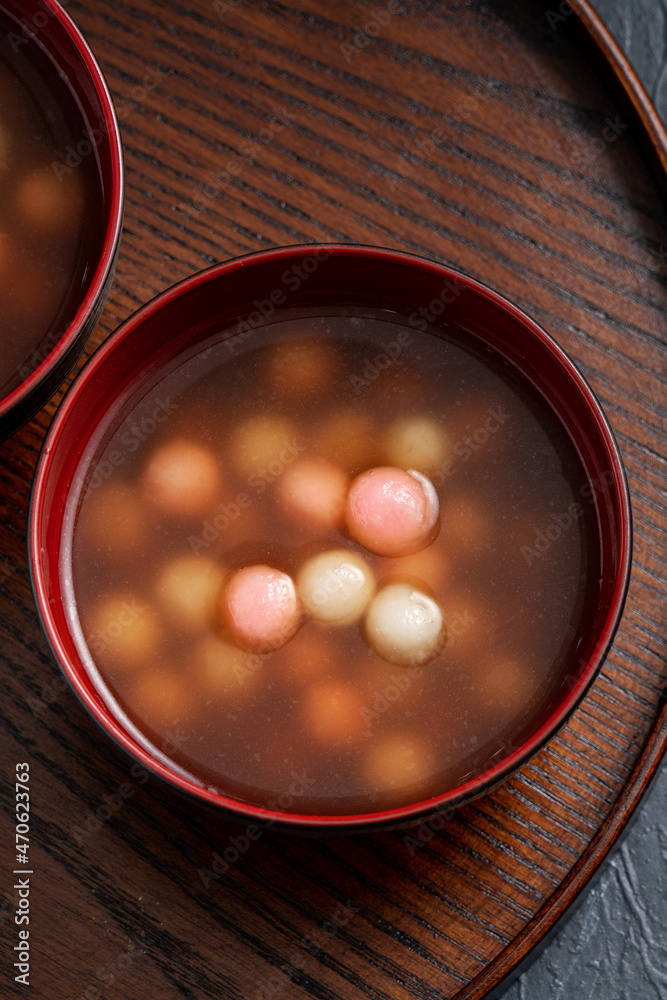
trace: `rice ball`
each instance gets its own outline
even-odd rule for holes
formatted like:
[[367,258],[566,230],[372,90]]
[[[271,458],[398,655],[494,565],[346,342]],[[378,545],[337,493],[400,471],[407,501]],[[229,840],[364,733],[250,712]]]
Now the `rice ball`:
[[416,736],[397,734],[374,741],[367,753],[364,769],[366,779],[372,790],[385,793],[391,792],[400,793],[417,786],[423,786],[429,781],[432,764],[430,755],[424,742]]
[[516,658],[498,656],[479,665],[475,671],[474,688],[486,709],[491,709],[494,714],[504,715],[508,709],[520,710],[528,704],[536,692],[537,684],[535,676],[526,663]]
[[384,438],[384,449],[388,464],[406,469],[413,469],[426,475],[431,475],[445,466],[451,458],[452,448],[449,436],[437,421],[425,416],[401,418],[390,425]]
[[201,515],[208,511],[220,489],[221,475],[218,463],[214,455],[205,447],[193,441],[180,438],[157,447],[149,457],[141,477],[141,489],[146,500],[164,513],[172,515],[190,516]]
[[335,358],[330,344],[319,340],[297,340],[276,344],[271,354],[268,371],[271,384],[277,388],[288,397],[298,398],[307,397],[330,386],[334,376]]
[[401,556],[416,552],[426,544],[433,532],[438,521],[439,505],[437,494],[431,482],[419,472],[380,466],[363,473],[355,479],[348,493],[345,511],[346,525],[351,536],[372,552],[386,556]]
[[364,723],[362,712],[364,705],[363,699],[356,686],[332,680],[314,684],[305,692],[302,703],[302,716],[306,729],[317,742],[330,747],[344,746],[358,741],[364,733]]
[[149,670],[139,673],[126,697],[127,706],[144,724],[159,732],[180,722],[191,709],[192,702],[190,686],[185,678],[176,673],[163,670]]
[[367,640],[375,651],[385,660],[400,666],[420,666],[435,658],[444,646],[446,633],[442,612],[435,600],[409,583],[393,583],[387,585],[378,592],[369,606],[365,623]]
[[215,561],[201,556],[191,555],[182,555],[173,559],[163,567],[157,581],[156,590],[159,601],[175,623],[189,631],[195,631],[203,629],[215,620],[217,602],[223,580],[224,573],[222,569]]
[[194,649],[193,660],[196,675],[206,696],[213,697],[223,694],[238,696],[249,695],[257,688],[261,673],[263,662],[259,654],[247,652],[228,639],[212,634],[203,637]]
[[118,670],[133,669],[144,664],[155,655],[161,639],[161,631],[154,608],[131,593],[114,593],[103,597],[94,607],[88,621],[90,628],[85,638],[94,660],[111,664]]
[[377,437],[373,421],[370,415],[359,410],[342,410],[334,413],[324,419],[316,428],[313,435],[313,445],[318,454],[343,468],[347,473],[354,473],[373,464],[377,457]]
[[298,574],[297,585],[301,600],[307,612],[316,620],[332,624],[347,625],[359,619],[363,614],[376,589],[373,575],[367,563],[355,553],[344,549],[335,549],[314,556],[305,563]]
[[254,652],[278,648],[288,641],[297,630],[301,621],[301,608],[293,581],[289,575],[266,565],[252,565],[239,570],[232,576],[223,591],[221,601],[222,620],[233,638],[242,646]]
[[277,497],[283,511],[291,519],[299,523],[306,523],[317,530],[334,529],[342,523],[348,485],[348,477],[342,469],[324,460],[303,458],[298,460],[286,468],[277,484]]
[[328,631],[313,623],[306,622],[303,627],[292,639],[282,659],[281,668],[287,680],[295,684],[301,684],[322,678],[331,673],[337,658],[337,650],[332,644]]
[[78,228],[84,209],[84,190],[79,176],[75,170],[58,178],[49,165],[32,170],[22,181],[16,194],[16,206],[25,223],[33,229],[50,233],[68,233]]
[[277,415],[268,414],[249,418],[236,428],[232,436],[230,452],[232,464],[239,475],[245,477],[267,473],[270,481],[282,474],[287,466],[291,464],[302,450],[294,424],[287,418]]

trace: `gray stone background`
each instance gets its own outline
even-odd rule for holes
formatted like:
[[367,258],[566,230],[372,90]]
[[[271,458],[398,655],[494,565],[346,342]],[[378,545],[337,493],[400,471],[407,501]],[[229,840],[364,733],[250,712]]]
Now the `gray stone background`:
[[667,0],[592,0],[592,4],[602,17],[629,59],[662,116],[663,121],[667,121]]
[[[663,767],[622,844],[618,845],[577,907],[542,954],[503,995],[502,1000],[667,1000],[667,765]],[[667,123],[667,0],[592,0],[594,5],[624,50],[662,116]]]

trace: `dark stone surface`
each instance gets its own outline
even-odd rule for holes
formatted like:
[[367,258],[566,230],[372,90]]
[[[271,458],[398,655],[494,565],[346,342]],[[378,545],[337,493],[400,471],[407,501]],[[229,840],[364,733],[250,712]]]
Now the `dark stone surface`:
[[662,116],[667,121],[667,0],[593,0],[593,5],[603,18],[628,57]]
[[665,804],[667,800],[667,769],[663,767],[624,840],[615,850],[571,916],[565,920],[556,937],[539,957],[503,995],[502,1000],[665,1000],[667,993],[667,827],[665,820]]
[[[663,767],[623,843],[618,845],[571,917],[565,921],[555,939],[521,977],[504,994],[502,1000],[667,1000],[667,768]],[[667,0],[594,0],[594,4],[627,55],[663,118],[667,122]]]

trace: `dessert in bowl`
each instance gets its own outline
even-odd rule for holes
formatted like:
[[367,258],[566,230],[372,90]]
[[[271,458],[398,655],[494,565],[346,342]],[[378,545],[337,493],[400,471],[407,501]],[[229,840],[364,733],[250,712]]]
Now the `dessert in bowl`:
[[3,202],[0,211],[0,285],[3,307],[2,343],[0,353],[0,439],[7,437],[43,405],[69,371],[98,320],[111,282],[121,230],[123,194],[122,152],[119,131],[108,90],[96,61],[69,16],[55,0],[0,0],[0,163],[3,179]]
[[622,612],[630,565],[630,511],[621,458],[599,404],[572,362],[539,326],[500,295],[452,268],[397,251],[332,244],[275,249],[219,264],[164,292],[123,324],[85,365],[57,412],[36,472],[30,515],[30,561],[37,606],[56,659],[87,709],[118,744],[171,785],[231,814],[302,830],[348,831],[412,822],[437,810],[461,804],[493,787],[540,748],[569,717],[600,669]]

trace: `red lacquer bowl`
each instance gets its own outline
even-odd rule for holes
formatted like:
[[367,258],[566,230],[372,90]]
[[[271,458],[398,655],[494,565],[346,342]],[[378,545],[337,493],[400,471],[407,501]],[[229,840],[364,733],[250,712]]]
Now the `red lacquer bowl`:
[[[610,427],[592,391],[564,352],[542,328],[503,297],[455,269],[411,255],[372,247],[327,244],[274,249],[235,259],[197,274],[161,294],[131,317],[103,344],[78,375],[55,416],[35,473],[29,524],[30,561],[36,604],[55,658],[83,704],[108,735],[140,763],[173,786],[239,819],[268,822],[287,829],[342,832],[410,823],[438,811],[464,804],[502,781],[550,739],[578,705],[600,669],[619,623],[628,585],[631,556],[631,513],[623,466]],[[540,724],[508,757],[463,784],[423,801],[367,815],[315,816],[271,811],[201,787],[164,759],[151,755],[116,717],[94,685],[78,653],[63,604],[64,590],[60,566],[63,542],[63,514],[70,485],[94,430],[113,404],[158,356],[168,357],[230,325],[241,338],[272,315],[277,306],[350,306],[391,309],[418,324],[421,308],[446,315],[447,321],[483,340],[523,373],[550,403],[578,449],[591,482],[605,487],[593,492],[601,555],[601,570],[596,597],[578,645],[576,662],[568,664],[568,681]]]
[[[78,169],[83,159],[98,172],[99,222],[92,235],[87,272],[79,290],[68,302],[64,326],[53,332],[46,331],[44,343],[29,347],[14,376],[0,395],[0,440],[9,436],[42,407],[74,365],[86,341],[96,326],[112,281],[122,226],[124,180],[121,137],[112,102],[99,66],[73,21],[56,0],[0,0],[0,10],[13,26],[7,37],[17,59],[29,66],[29,88],[39,104],[39,94],[52,89],[51,77],[65,81],[59,91],[59,112],[76,122],[77,140],[62,151],[62,171]],[[40,67],[49,65],[49,78],[40,76]]]

